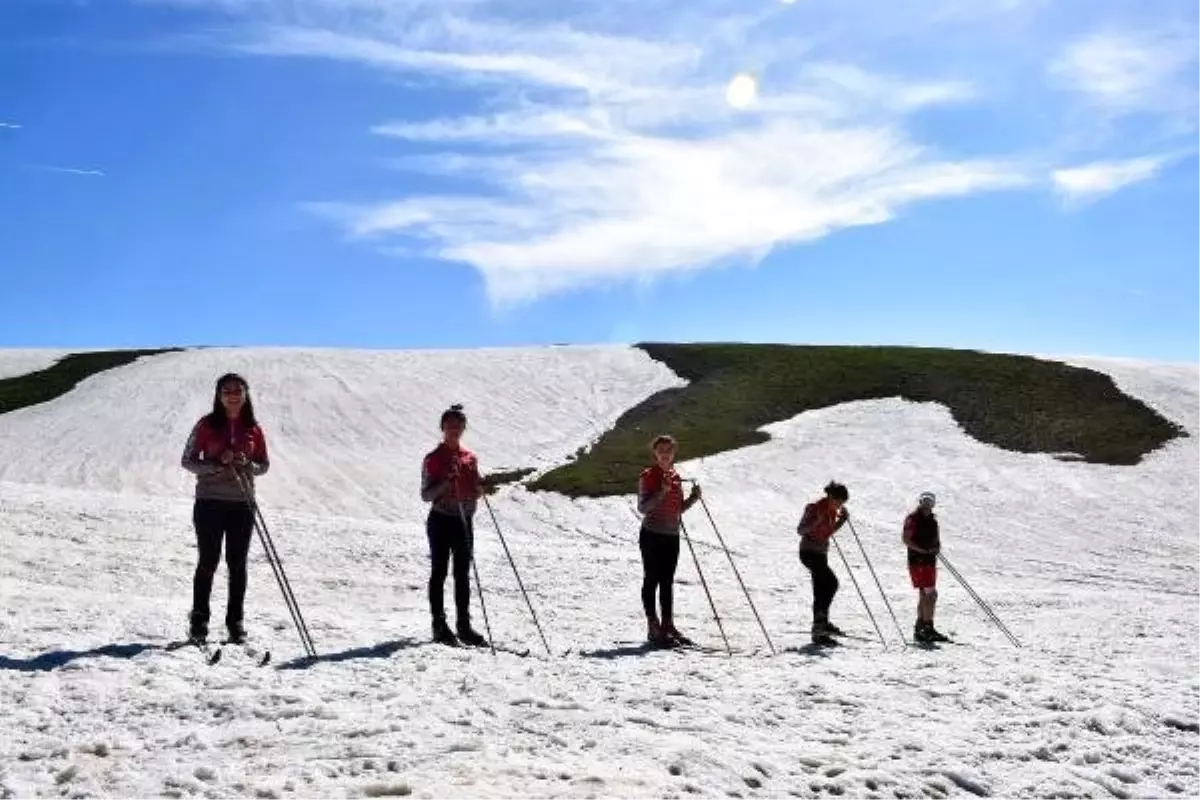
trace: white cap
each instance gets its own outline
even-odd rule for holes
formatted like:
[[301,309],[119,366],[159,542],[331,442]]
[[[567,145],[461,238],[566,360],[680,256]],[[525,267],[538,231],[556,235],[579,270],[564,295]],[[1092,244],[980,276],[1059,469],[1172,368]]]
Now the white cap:
[[936,497],[933,492],[925,491],[920,494],[918,499],[919,505],[928,502],[931,504],[936,504]]

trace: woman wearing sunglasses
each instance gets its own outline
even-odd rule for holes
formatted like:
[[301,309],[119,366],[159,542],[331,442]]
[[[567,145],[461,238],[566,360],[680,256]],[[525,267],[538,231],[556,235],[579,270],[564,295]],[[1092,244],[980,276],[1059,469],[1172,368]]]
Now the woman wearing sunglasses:
[[946,637],[934,628],[934,616],[937,598],[937,560],[940,549],[939,523],[933,509],[936,503],[936,496],[931,492],[924,492],[919,496],[917,508],[907,516],[904,523],[902,539],[907,548],[908,566],[913,587],[918,590],[918,604],[917,619],[914,630],[914,640],[922,643],[948,641]]

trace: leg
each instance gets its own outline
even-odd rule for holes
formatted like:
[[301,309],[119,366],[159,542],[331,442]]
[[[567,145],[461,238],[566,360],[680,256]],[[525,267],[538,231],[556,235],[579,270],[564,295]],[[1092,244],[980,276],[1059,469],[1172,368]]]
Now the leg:
[[827,554],[813,554],[814,609],[814,616],[827,620],[830,607],[839,587],[838,579],[829,566]]
[[655,645],[664,643],[663,631],[656,608],[656,596],[663,571],[661,563],[662,559],[661,548],[658,540],[665,537],[642,529],[639,536],[639,545],[643,563],[643,580],[641,592],[642,603],[647,623],[647,640]]
[[470,581],[473,552],[473,533],[471,521],[464,527],[460,518],[454,518],[453,522],[455,527],[450,540],[450,546],[453,557],[453,571],[457,629],[460,633],[470,629],[470,598],[471,588]]
[[659,577],[659,582],[662,611],[662,620],[664,631],[672,635],[676,635],[673,619],[673,583],[680,552],[680,538],[676,536],[663,537]]
[[450,538],[446,531],[448,517],[432,510],[427,519],[427,536],[430,548],[431,570],[428,586],[428,594],[431,614],[435,627],[445,624],[445,615],[443,593],[450,560]]
[[210,612],[209,603],[214,575],[220,560],[223,527],[218,501],[196,499],[193,511],[193,522],[197,539],[198,561],[194,575],[192,607],[190,617],[192,635],[199,637],[206,636]]
[[226,553],[226,563],[229,576],[229,594],[226,618],[226,624],[232,638],[238,638],[235,634],[241,631],[244,613],[244,601],[247,585],[247,568],[248,552],[251,544],[255,518],[253,509],[248,503],[227,503],[225,511]]
[[659,569],[656,549],[652,537],[656,535],[643,530],[639,537],[639,545],[643,567],[643,579],[641,591],[641,598],[644,612],[648,621],[653,620],[656,625],[658,621],[655,598],[657,588]]

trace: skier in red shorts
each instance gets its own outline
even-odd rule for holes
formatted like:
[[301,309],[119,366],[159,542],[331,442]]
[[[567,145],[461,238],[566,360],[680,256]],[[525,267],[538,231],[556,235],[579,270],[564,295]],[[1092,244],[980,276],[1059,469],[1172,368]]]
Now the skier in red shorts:
[[908,549],[907,554],[910,576],[913,586],[919,593],[917,619],[914,630],[914,640],[923,643],[947,641],[949,639],[934,628],[934,618],[937,596],[936,582],[937,576],[937,558],[940,548],[939,524],[933,509],[937,500],[932,492],[923,492],[919,498],[917,508],[906,517],[903,529],[903,541]]

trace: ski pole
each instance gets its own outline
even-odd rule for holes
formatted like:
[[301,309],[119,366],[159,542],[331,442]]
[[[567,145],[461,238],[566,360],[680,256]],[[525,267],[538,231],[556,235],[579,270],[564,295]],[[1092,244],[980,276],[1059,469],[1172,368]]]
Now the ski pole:
[[[733,558],[702,495],[699,499],[702,507],[730,563],[734,573],[744,593],[753,613],[773,655],[775,655],[776,651],[752,599]],[[696,481],[690,481],[694,486]]]
[[938,557],[947,569],[979,605],[992,622],[1002,631],[1014,646],[1020,648],[1023,646],[1000,619],[992,607],[976,592],[959,572],[954,568],[945,555],[939,552]]
[[529,608],[534,624],[547,651],[548,655],[552,654],[534,608],[526,591],[497,520],[489,501],[485,494],[483,500],[513,571],[520,589]]
[[837,540],[831,537],[831,539],[850,577],[879,636],[884,649],[887,649],[887,642],[871,610],[848,562]]
[[726,647],[728,655],[732,658],[732,650],[726,635],[714,602],[702,572],[698,558],[690,538],[687,533],[686,526],[680,518],[680,527],[681,533],[688,546],[694,561],[701,582],[713,613],[714,618]]
[[482,613],[488,636],[489,647],[493,655],[496,655],[492,632],[485,604],[483,591],[474,555],[474,546],[473,525],[468,521],[465,511],[463,501],[458,501],[457,506],[469,549],[471,564]]
[[245,500],[252,510],[254,517],[254,526],[262,544],[268,563],[271,567],[281,591],[286,605],[296,627],[307,657],[316,659],[317,655],[316,648],[293,591],[259,505],[251,490],[248,478],[235,468],[234,475]]
[[886,595],[874,569],[852,522],[847,516],[846,518],[848,525],[868,568],[875,582],[883,600],[896,626],[903,644],[904,643],[907,647],[908,643],[902,628]]

